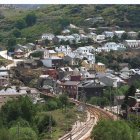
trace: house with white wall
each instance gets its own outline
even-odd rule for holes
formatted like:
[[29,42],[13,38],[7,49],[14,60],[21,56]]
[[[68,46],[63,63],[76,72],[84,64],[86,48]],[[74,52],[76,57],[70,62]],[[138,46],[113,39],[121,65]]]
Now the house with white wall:
[[123,30],[121,31],[114,31],[114,34],[120,38],[121,38],[121,36],[126,32]]
[[81,38],[79,34],[73,34],[71,35],[75,38],[75,42],[78,43],[80,42]]
[[66,55],[64,56],[69,55],[72,53],[72,50],[69,45],[64,46],[64,45],[59,46],[61,47],[56,47],[55,50],[57,52],[61,53],[61,52],[65,54]]
[[41,35],[43,36],[40,38],[45,39],[47,39],[51,41],[52,41],[55,36],[53,36],[55,35],[50,33],[46,33]]
[[105,35],[97,35],[96,40],[97,41],[101,41],[105,40]]
[[96,50],[96,52],[99,52],[97,53],[102,52],[110,52],[111,50],[115,51],[122,50],[126,49],[126,48],[123,44],[119,43],[118,44],[114,42],[110,42],[106,43],[103,47],[98,47]]
[[129,35],[127,36],[134,38],[136,38],[138,34],[137,32],[131,31],[126,33]]
[[124,43],[126,47],[132,48],[136,48],[140,46],[140,40],[125,40]]
[[104,34],[106,38],[112,38],[114,36],[114,32],[108,31],[104,31],[103,34]]
[[97,34],[92,32],[91,31],[88,35],[87,33],[87,37],[93,40],[96,40]]

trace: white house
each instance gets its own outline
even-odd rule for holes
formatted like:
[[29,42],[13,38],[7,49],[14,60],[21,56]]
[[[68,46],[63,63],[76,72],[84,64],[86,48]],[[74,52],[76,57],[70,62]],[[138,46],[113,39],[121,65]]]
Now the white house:
[[65,36],[67,40],[71,43],[74,43],[72,42],[76,39],[71,35],[66,35],[68,36]]
[[55,36],[52,34],[50,33],[46,34],[48,33],[42,35],[42,39],[47,39],[51,41],[52,41]]
[[66,55],[64,56],[69,55],[72,53],[72,50],[68,44],[67,46],[61,45],[60,47],[56,47],[55,50],[57,52],[62,52]]
[[91,53],[96,50],[94,49],[96,48],[94,48],[91,46],[86,46],[84,47],[79,47],[77,50],[73,51],[74,55],[75,55],[75,57],[82,59],[85,57],[86,58],[92,63],[95,63],[95,54]]
[[65,29],[61,32],[64,34],[69,34],[70,32],[70,30],[69,29]]
[[127,33],[129,37],[135,38],[136,36],[137,38],[138,33],[133,31],[131,31]]
[[67,41],[67,37],[62,35],[57,35],[56,37],[58,41],[59,42],[63,41]]
[[125,49],[124,45],[120,43],[118,44],[114,42],[109,42],[105,44],[104,47],[108,47],[110,51],[111,50],[118,50],[122,48],[123,49],[124,48]]
[[92,39],[95,40],[96,40],[97,34],[96,34],[92,32],[88,34],[87,33],[87,37]]
[[105,35],[97,35],[96,40],[97,41],[101,41],[105,40]]
[[140,40],[125,40],[125,45],[130,48],[136,48],[140,46]]
[[72,35],[75,39],[76,43],[79,43],[81,39],[80,35],[78,34],[72,34]]
[[102,51],[106,52],[110,52],[112,50],[117,51],[118,50],[122,50],[126,49],[124,45],[120,43],[116,44],[115,42],[110,42],[106,43],[103,47],[98,47],[96,50],[96,52],[102,52]]
[[87,40],[88,38],[86,35],[82,34],[80,34],[80,39],[83,40]]
[[121,38],[121,36],[126,32],[122,30],[123,31],[114,31],[114,34],[120,38]]
[[114,35],[114,33],[110,31],[104,31],[103,33],[107,39],[108,38],[110,37],[111,39]]

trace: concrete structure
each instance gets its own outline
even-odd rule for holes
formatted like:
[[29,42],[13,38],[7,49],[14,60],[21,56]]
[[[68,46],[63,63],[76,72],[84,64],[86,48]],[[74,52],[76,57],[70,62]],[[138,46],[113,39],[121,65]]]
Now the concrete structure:
[[55,47],[55,51],[59,53],[61,52],[65,54],[65,57],[67,55],[71,55],[72,51],[72,50],[69,45],[64,46],[64,45],[59,46],[61,47]]
[[46,34],[43,34],[41,38],[44,39],[49,39],[47,40],[52,41],[55,36],[53,34],[49,33],[44,33]]
[[131,31],[126,33],[129,35],[127,36],[134,38],[136,38],[138,34],[137,32]]
[[97,41],[101,41],[105,40],[105,35],[97,35],[96,40]]
[[121,38],[121,36],[126,32],[122,30],[123,31],[114,31],[114,34],[120,38]]
[[47,70],[43,70],[43,74],[46,75],[48,75],[54,79],[57,79],[57,76],[58,74],[56,69],[45,69]]
[[95,71],[101,73],[105,73],[106,71],[106,69],[105,64],[99,62],[95,64],[94,67]]
[[78,90],[78,84],[81,82],[73,81],[67,81],[61,84],[63,93],[69,94],[68,95],[68,96],[76,99],[76,97]]
[[104,34],[106,38],[112,38],[114,36],[114,32],[108,31],[104,31],[103,34]]
[[40,61],[42,61],[44,66],[51,68],[53,68],[58,67],[63,65],[63,59],[58,57],[52,57],[50,58],[43,59]]
[[125,40],[124,44],[125,44],[126,47],[131,48],[138,48],[140,45],[140,40]]

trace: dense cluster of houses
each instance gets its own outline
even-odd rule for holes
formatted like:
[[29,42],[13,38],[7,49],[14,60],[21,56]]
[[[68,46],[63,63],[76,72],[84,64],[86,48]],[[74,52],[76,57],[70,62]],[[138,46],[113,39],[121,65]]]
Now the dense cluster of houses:
[[[61,35],[55,35],[51,33],[46,33],[42,34],[40,41],[48,40],[53,45],[50,50],[50,48],[42,46],[38,40],[36,44],[30,43],[23,45],[19,44],[15,46],[14,52],[9,52],[9,56],[11,54],[16,58],[26,58],[21,66],[21,62],[17,64],[17,67],[21,67],[25,69],[33,69],[42,68],[42,73],[38,80],[39,86],[39,90],[46,93],[67,93],[71,97],[78,99],[80,98],[81,90],[85,91],[87,98],[89,98],[92,96],[98,96],[102,97],[105,89],[109,87],[117,88],[121,85],[131,84],[135,79],[140,78],[140,69],[130,69],[126,66],[122,68],[119,72],[116,72],[107,68],[104,63],[96,62],[95,54],[103,52],[118,51],[124,51],[128,48],[139,48],[140,44],[140,40],[136,40],[138,33],[131,31],[126,34],[133,40],[125,40],[121,43],[117,43],[108,40],[116,36],[121,39],[122,35],[127,32],[123,30],[106,30],[100,34],[96,34],[96,29],[91,28],[90,33],[86,33],[76,26],[71,24],[69,28],[74,28],[79,30],[79,33],[71,33],[71,29],[64,29]],[[22,87],[18,90],[14,87],[4,90],[0,91],[0,103],[2,104],[7,101],[7,95],[12,96],[16,99],[18,95],[24,95],[28,94],[28,88]],[[2,67],[0,69],[0,87],[10,85],[9,80],[10,76],[9,72],[6,68]],[[80,43],[82,42],[86,43],[82,47],[72,48],[71,45]],[[29,55],[37,52],[41,52],[42,56],[38,57],[31,56]],[[30,89],[34,96],[39,99],[38,94],[34,89]],[[86,19],[89,21],[99,20],[102,22],[102,18],[96,19]],[[92,45],[86,45],[89,39],[93,41]],[[66,46],[61,42],[68,42]],[[97,44],[100,46],[93,46]]]

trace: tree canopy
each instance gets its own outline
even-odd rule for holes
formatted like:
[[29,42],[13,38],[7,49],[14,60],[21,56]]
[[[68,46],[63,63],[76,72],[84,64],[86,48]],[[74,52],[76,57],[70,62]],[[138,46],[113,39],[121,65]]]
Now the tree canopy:
[[136,130],[131,128],[126,122],[122,121],[114,121],[106,120],[102,120],[101,122],[100,120],[94,128],[92,132],[92,140],[94,137],[94,140],[139,140],[139,138],[138,134]]

